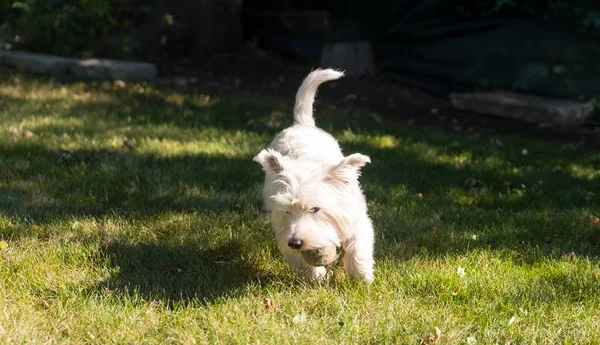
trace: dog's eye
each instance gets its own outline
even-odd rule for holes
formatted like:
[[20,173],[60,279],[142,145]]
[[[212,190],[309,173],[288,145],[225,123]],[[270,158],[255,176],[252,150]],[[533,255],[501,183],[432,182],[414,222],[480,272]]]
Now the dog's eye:
[[314,207],[310,209],[309,212],[313,213],[317,213],[320,209],[319,207]]

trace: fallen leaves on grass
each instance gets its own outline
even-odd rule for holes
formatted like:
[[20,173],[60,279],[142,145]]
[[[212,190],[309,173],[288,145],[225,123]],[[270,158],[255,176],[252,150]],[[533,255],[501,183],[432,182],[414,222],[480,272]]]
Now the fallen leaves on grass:
[[296,324],[302,323],[306,321],[306,314],[303,312],[300,313],[295,315],[292,320],[293,323]]
[[594,215],[591,215],[590,218],[591,221],[598,226],[600,226],[600,218]]
[[57,160],[56,161],[57,164],[74,164],[83,162],[88,163],[107,159],[114,156],[114,152],[104,149],[99,150],[87,150],[68,152],[70,151],[61,151]]
[[163,268],[166,273],[173,274],[179,274],[183,273],[183,270],[181,268],[167,265],[166,264]]
[[480,180],[474,178],[470,178],[466,180],[464,185],[468,188],[469,188],[469,194],[475,196],[479,195],[480,194],[484,191],[486,186],[484,182]]
[[130,196],[131,196],[137,193],[137,188],[135,187],[131,187],[133,188],[124,188],[126,193]]
[[222,255],[220,255],[215,258],[214,263],[221,265],[223,265],[229,263],[229,259],[226,257]]
[[135,139],[129,139],[127,138],[123,140],[123,146],[130,150],[134,150],[135,148]]
[[464,268],[460,266],[458,266],[457,271],[457,275],[462,278],[464,278],[466,274]]
[[485,183],[483,181],[470,177],[472,178],[468,178],[465,182],[464,185],[471,188],[481,188],[485,187]]
[[417,193],[416,195],[418,199],[422,199],[423,198],[423,194],[421,193]]
[[435,335],[433,335],[423,338],[420,339],[419,344],[420,345],[431,345],[436,344],[439,339],[441,335],[441,332],[439,328],[437,327],[435,327]]
[[278,307],[271,299],[265,298],[264,298],[263,302],[265,306],[266,311],[270,311],[269,312],[276,310]]
[[513,316],[509,319],[508,324],[508,326],[512,325],[515,321],[517,319],[515,318],[517,317]]

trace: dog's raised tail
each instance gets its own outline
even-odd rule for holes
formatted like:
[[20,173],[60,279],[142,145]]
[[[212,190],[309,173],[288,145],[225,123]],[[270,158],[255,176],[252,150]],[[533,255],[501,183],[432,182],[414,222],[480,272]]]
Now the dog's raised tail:
[[313,115],[313,105],[317,90],[320,84],[328,81],[337,79],[343,76],[343,72],[330,69],[318,69],[311,72],[303,81],[296,95],[296,101],[294,109],[294,123],[315,126],[315,121]]

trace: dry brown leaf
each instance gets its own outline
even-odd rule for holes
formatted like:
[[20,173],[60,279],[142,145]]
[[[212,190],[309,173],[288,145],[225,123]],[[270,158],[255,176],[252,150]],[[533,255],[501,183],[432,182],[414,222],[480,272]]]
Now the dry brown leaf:
[[135,141],[131,139],[126,138],[125,140],[124,138],[123,144],[127,149],[131,150],[135,149]]
[[600,226],[600,218],[596,216],[592,215],[591,214],[590,219],[594,224],[595,224]]
[[226,257],[222,255],[220,255],[216,257],[214,261],[216,264],[220,264],[221,265],[229,263],[230,260]]
[[277,309],[279,307],[271,300],[272,299],[264,298],[263,302],[267,311],[273,311]]
[[421,193],[417,193],[416,195],[418,199],[422,199],[423,198],[423,194]]
[[436,343],[439,339],[441,335],[441,332],[439,328],[437,327],[435,327],[435,334],[434,336],[430,336],[423,338],[420,339],[419,345],[431,345],[436,344]]
[[24,136],[28,138],[30,138],[34,136],[35,134],[29,130],[27,130],[24,132]]

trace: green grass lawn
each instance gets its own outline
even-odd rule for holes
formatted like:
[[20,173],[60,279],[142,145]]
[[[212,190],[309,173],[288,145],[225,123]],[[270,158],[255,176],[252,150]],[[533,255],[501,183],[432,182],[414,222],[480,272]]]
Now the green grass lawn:
[[[359,152],[370,155],[373,163],[364,168],[362,180],[376,231],[376,279],[370,287],[346,279],[342,267],[335,267],[330,282],[310,284],[295,278],[276,249],[266,214],[261,211],[262,168],[251,160],[279,130],[291,123],[291,100],[260,99],[234,94],[208,95],[202,89],[187,93],[132,84],[124,87],[107,83],[61,83],[10,76],[0,79],[0,343],[181,344],[364,344],[417,344],[437,327],[442,331],[438,344],[600,344],[600,227],[592,217],[600,215],[600,153],[571,144],[534,141],[516,137],[476,136],[465,131],[450,133],[417,126],[374,122],[368,114],[317,103],[317,122],[335,135],[348,153]],[[278,307],[267,312],[262,299],[270,298]]]

